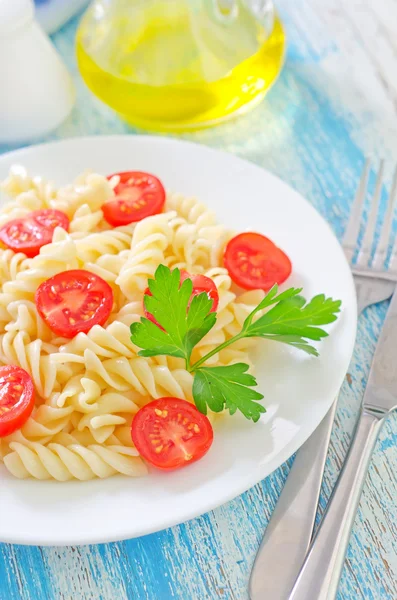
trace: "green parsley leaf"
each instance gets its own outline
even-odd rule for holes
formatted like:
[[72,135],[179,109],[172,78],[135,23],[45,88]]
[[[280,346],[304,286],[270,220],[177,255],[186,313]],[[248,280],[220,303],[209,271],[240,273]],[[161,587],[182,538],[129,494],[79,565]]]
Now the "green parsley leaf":
[[158,265],[154,279],[149,281],[151,296],[145,295],[145,307],[154,317],[161,327],[142,317],[140,322],[131,324],[131,341],[141,349],[139,355],[144,356],[168,355],[185,359],[187,369],[194,373],[193,396],[198,409],[205,415],[208,407],[216,413],[228,408],[231,415],[238,410],[247,418],[257,422],[265,409],[258,401],[264,396],[253,389],[257,384],[255,378],[248,373],[248,365],[242,363],[217,367],[202,366],[212,356],[236,341],[248,337],[260,337],[288,344],[314,356],[318,355],[317,349],[307,340],[319,341],[329,334],[320,327],[335,321],[340,310],[341,302],[319,295],[308,302],[300,295],[301,289],[291,288],[279,294],[276,284],[246,319],[240,332],[203,356],[194,364],[190,363],[191,353],[200,340],[209,332],[216,322],[216,313],[211,312],[212,301],[205,292],[191,298],[193,286],[189,277],[180,285],[180,272],[177,268],[172,271],[164,265]]
[[[278,295],[276,285],[268,293],[262,301],[247,318],[243,326],[242,337],[259,337],[281,342],[291,345],[312,355],[317,356],[319,351],[308,343],[308,339],[318,341],[329,334],[318,326],[328,324],[335,321],[340,310],[341,302],[326,297],[322,294],[316,296],[307,304],[305,298],[300,295],[301,289],[292,288]],[[274,306],[253,322],[253,317],[261,310],[268,308]]]
[[241,363],[231,365],[215,367],[201,367],[196,371],[193,384],[193,395],[195,403],[199,411],[205,414],[207,413],[207,405],[213,412],[221,412],[224,408],[228,409],[232,416],[238,409],[248,419],[252,419],[255,423],[259,420],[261,413],[266,412],[264,407],[256,401],[263,399],[263,395],[251,388],[257,385],[256,379],[251,375],[247,373],[248,365]]
[[161,355],[168,355],[176,357],[185,358],[185,354],[183,349],[175,345],[173,341],[168,334],[152,322],[145,318],[141,318],[141,322],[136,322],[132,324],[130,328],[131,334],[131,339],[133,343],[143,349],[138,352],[138,355],[147,357]]
[[187,357],[190,359],[191,353],[193,349],[198,343],[212,328],[215,324],[216,320],[216,312],[208,312],[212,309],[213,300],[209,298],[206,293],[201,293],[200,295],[194,296],[190,305],[187,316],[187,332],[185,341]]
[[149,288],[152,295],[145,295],[144,301],[146,309],[152,314],[163,330],[151,321],[145,318],[141,318],[140,322],[131,324],[131,341],[142,349],[138,355],[145,356],[167,355],[184,358],[188,362],[194,347],[214,325],[216,321],[216,313],[210,313],[213,301],[204,293],[194,296],[188,309],[193,287],[191,279],[186,279],[180,286],[180,273],[179,269],[172,270],[160,264],[155,273],[155,278],[149,281]]

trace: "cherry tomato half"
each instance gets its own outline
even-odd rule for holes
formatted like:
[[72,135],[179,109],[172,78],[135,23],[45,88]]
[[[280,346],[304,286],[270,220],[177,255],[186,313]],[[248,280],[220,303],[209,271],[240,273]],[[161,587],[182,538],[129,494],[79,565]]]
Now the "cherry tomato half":
[[236,284],[245,289],[262,289],[267,292],[274,284],[281,284],[288,278],[291,272],[292,266],[288,256],[269,239],[260,234],[250,232],[248,233],[241,233],[230,240],[226,247],[224,255],[224,263],[232,279]]
[[125,225],[142,220],[143,218],[160,213],[164,205],[166,196],[164,188],[159,179],[152,175],[144,172],[136,171],[118,173],[108,176],[108,180],[116,175],[120,177],[120,181],[114,190],[117,197],[101,206],[105,219],[110,225],[115,226]]
[[[192,294],[189,303],[189,307],[193,297],[205,292],[213,302],[210,312],[216,312],[219,302],[219,297],[216,285],[211,278],[200,274],[194,275],[190,275],[187,271],[182,269],[180,280],[181,284],[188,278],[192,280],[193,286]],[[152,314],[147,311],[144,302],[144,313],[147,318],[162,329],[163,329]],[[149,288],[146,288],[144,295],[152,295]]]
[[55,227],[61,227],[67,231],[69,227],[69,220],[66,214],[61,211],[53,209],[45,209],[32,212],[25,217],[12,220],[3,225],[0,229],[0,240],[9,248],[15,252],[23,252],[30,258],[39,254],[40,248],[52,241],[53,234]]
[[213,442],[213,430],[211,424],[206,416],[199,412],[195,406],[184,400],[171,397],[165,397],[151,402],[139,410],[132,422],[131,434],[133,442],[141,455],[144,459],[159,469],[168,470],[176,469],[198,460],[206,454]]
[[182,269],[181,272],[181,284],[188,278],[192,280],[193,285],[193,289],[189,305],[193,297],[198,295],[204,292],[207,293],[208,298],[212,300],[213,302],[210,312],[216,312],[219,302],[219,298],[218,291],[216,285],[212,279],[206,276],[199,274],[194,275],[190,275],[187,271]]
[[64,337],[71,338],[81,332],[87,333],[95,324],[103,325],[109,316],[113,305],[113,292],[108,283],[98,276],[85,270],[70,270],[58,274],[43,282],[36,291],[35,296],[36,307],[40,315],[53,332]]
[[18,366],[10,365],[0,367],[0,438],[12,433],[23,426],[31,414],[34,407],[34,388],[32,380],[30,376],[25,370]]

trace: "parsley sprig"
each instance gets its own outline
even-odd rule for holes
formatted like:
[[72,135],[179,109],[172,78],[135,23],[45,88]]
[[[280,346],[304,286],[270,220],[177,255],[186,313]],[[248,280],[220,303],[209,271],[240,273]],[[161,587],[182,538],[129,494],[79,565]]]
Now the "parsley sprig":
[[328,335],[320,326],[329,324],[335,321],[340,310],[341,302],[326,297],[322,294],[314,297],[309,303],[300,294],[302,289],[292,288],[280,293],[276,284],[246,319],[240,332],[220,345],[191,365],[192,350],[216,323],[216,312],[211,312],[212,302],[205,293],[194,296],[189,306],[192,290],[192,280],[186,279],[180,286],[180,272],[177,268],[172,271],[164,265],[158,265],[154,279],[149,281],[151,296],[144,295],[145,308],[152,314],[161,327],[144,317],[131,325],[131,341],[140,348],[139,355],[147,357],[159,355],[166,355],[183,358],[188,371],[194,373],[193,396],[197,408],[206,415],[208,408],[217,413],[227,408],[232,415],[238,410],[247,418],[257,422],[266,409],[258,402],[264,396],[253,388],[257,385],[256,379],[247,372],[249,366],[244,363],[237,363],[226,366],[206,367],[205,362],[212,356],[238,340],[248,337],[258,337],[285,343],[316,357],[319,351],[307,341],[319,341]]

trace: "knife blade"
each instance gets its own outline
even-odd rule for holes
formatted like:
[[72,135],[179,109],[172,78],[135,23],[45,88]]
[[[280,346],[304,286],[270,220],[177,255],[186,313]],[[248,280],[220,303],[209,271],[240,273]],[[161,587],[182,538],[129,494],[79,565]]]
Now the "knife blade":
[[249,584],[250,600],[286,600],[296,579],[311,541],[322,480],[318,473],[323,474],[337,403],[336,399],[325,417],[315,431],[300,449],[297,454],[279,499],[266,530],[256,557]]

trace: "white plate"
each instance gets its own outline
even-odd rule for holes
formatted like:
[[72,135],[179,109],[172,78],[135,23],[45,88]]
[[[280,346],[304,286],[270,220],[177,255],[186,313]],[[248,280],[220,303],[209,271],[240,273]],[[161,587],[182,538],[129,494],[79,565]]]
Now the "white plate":
[[155,473],[140,479],[117,477],[102,481],[59,483],[15,480],[0,467],[0,541],[23,544],[42,544],[55,545],[96,543],[128,538],[154,532],[195,517],[228,501],[266,477],[296,451],[313,431],[327,411],[336,395],[346,372],[353,348],[356,326],[356,307],[353,281],[342,250],[328,225],[308,202],[275,176],[234,156],[197,145],[165,138],[138,136],[113,136],[74,139],[27,148],[0,157],[0,178],[4,178],[12,163],[23,164],[32,172],[65,184],[87,167],[104,174],[131,169],[150,171],[160,177],[169,189],[199,198],[216,212],[221,222],[239,231],[251,229],[267,234],[291,256],[294,268],[287,285],[303,286],[306,297],[322,292],[343,300],[343,312],[331,329],[332,333],[321,345],[321,358],[312,358],[280,344],[270,342],[264,346],[256,371],[260,389],[265,395],[266,414],[259,423],[253,424],[237,417],[226,418],[216,427],[213,447],[204,459],[187,468],[171,474]]

